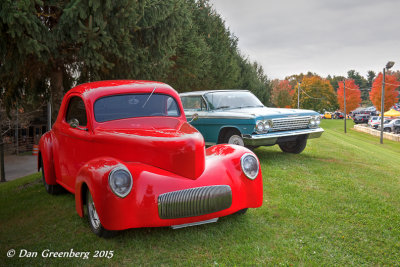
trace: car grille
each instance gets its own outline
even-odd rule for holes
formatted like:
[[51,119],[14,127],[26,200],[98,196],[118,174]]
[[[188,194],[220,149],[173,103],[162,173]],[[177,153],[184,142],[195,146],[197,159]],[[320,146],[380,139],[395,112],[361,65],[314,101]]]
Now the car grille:
[[309,123],[311,118],[310,116],[304,116],[300,117],[293,117],[283,118],[273,119],[272,118],[273,126],[270,130],[270,132],[284,131],[300,129],[308,128]]
[[208,186],[188,189],[161,194],[158,198],[158,208],[160,219],[172,219],[196,216],[212,213],[226,209],[230,207],[232,203],[232,195],[231,188],[227,185],[217,185],[213,186]]

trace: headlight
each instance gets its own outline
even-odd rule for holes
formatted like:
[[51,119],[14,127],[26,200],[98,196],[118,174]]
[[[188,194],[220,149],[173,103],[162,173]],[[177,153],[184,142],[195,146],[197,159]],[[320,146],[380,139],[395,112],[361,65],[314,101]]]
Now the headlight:
[[254,180],[257,176],[259,172],[259,166],[257,158],[253,155],[249,153],[245,153],[241,158],[241,167],[244,173],[249,179]]
[[256,132],[261,133],[264,131],[265,127],[263,122],[262,121],[258,121],[256,124]]
[[126,168],[120,167],[116,167],[110,172],[108,181],[111,189],[116,195],[122,198],[126,197],[130,192],[132,188],[132,177],[130,173]]
[[321,122],[321,119],[319,115],[318,115],[316,116],[315,117],[316,125],[319,126]]

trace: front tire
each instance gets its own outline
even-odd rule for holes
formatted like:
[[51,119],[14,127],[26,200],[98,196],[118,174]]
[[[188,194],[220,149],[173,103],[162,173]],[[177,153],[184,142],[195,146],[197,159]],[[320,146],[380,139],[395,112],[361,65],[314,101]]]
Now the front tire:
[[307,144],[307,140],[306,138],[302,138],[295,141],[286,142],[278,145],[283,152],[288,153],[298,154],[300,153],[304,150]]
[[87,207],[88,221],[91,229],[94,233],[100,237],[102,237],[106,238],[114,236],[116,232],[107,230],[103,227],[101,223],[97,212],[95,206],[92,196],[89,190],[88,188],[86,196],[87,202]]
[[244,142],[239,131],[235,131],[231,130],[226,133],[224,138],[223,143],[232,144],[242,146],[244,146]]

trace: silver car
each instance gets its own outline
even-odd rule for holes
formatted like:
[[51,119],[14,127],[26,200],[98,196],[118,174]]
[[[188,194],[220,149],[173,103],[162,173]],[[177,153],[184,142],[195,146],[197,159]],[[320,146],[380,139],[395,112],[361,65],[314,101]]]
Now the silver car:
[[[400,119],[392,119],[394,120],[389,120],[384,122],[384,124],[383,128],[385,132],[395,132],[395,128],[400,127]],[[379,124],[378,129],[381,129],[381,125],[380,126]]]

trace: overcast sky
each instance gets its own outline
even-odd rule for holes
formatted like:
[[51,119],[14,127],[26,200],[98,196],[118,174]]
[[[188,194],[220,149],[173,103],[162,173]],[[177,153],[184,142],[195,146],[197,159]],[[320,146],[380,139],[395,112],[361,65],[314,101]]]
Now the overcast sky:
[[239,38],[239,49],[252,60],[260,63],[269,77],[282,79],[287,76],[311,71],[323,76],[330,74],[346,76],[347,70],[354,69],[365,77],[368,69],[379,73],[389,60],[396,61],[393,70],[400,70],[400,0],[253,0],[209,0],[215,10],[221,15],[230,31]]

